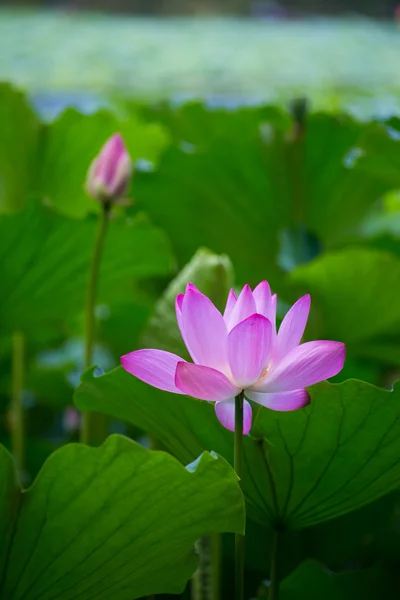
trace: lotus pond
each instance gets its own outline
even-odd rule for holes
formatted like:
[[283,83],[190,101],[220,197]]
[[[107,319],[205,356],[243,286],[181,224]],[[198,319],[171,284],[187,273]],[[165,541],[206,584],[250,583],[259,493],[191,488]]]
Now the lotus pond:
[[71,107],[51,118],[32,96],[42,89],[55,90],[44,77],[37,86],[9,66],[3,51],[1,74],[28,88],[26,94],[9,83],[0,84],[0,599],[5,600],[164,600],[172,596],[184,600],[310,600],[397,599],[400,582],[400,310],[400,121],[397,114],[357,117],[339,110],[315,110],[301,100],[224,108],[206,101],[170,102],[117,94],[108,107],[88,114]]
[[400,110],[398,57],[400,50],[400,30],[395,22],[377,22],[361,18],[270,21],[227,18],[170,19],[139,18],[73,11],[28,11],[0,8],[0,78],[30,91],[42,107],[53,114],[55,105],[64,106],[73,101],[84,105],[86,111],[94,104],[123,95],[149,99],[172,97],[176,100],[206,98],[213,102],[228,104],[270,102],[284,104],[293,97],[307,95],[316,109],[335,111],[344,109],[358,117],[380,116],[387,117]]

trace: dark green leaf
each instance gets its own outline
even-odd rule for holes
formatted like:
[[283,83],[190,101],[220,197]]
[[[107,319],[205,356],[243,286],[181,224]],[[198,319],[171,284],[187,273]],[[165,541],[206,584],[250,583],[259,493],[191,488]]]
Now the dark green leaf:
[[[399,534],[400,514],[400,492],[398,489],[361,508],[327,522],[321,523],[305,530],[300,533],[303,559],[312,557],[322,562],[335,571],[346,568],[350,565],[357,566],[371,564],[375,561],[385,559],[392,561],[400,559],[400,538]],[[286,552],[287,545],[282,550]],[[287,543],[291,545],[291,538]]]
[[364,570],[343,572],[334,574],[326,569],[321,565],[313,561],[306,561],[281,584],[280,600],[353,600],[357,599],[372,600],[379,598],[385,598],[385,600],[397,600],[399,582],[395,576],[385,569],[378,567],[374,567]]
[[135,295],[136,287],[132,294],[128,295],[127,299],[111,306],[105,312],[104,317],[98,323],[98,337],[112,352],[115,359],[133,350],[137,345],[139,337],[149,318],[154,304],[154,299],[142,300]]
[[8,567],[9,561],[8,551],[12,540],[14,529],[14,523],[18,513],[20,498],[19,483],[12,457],[2,445],[0,445],[0,470],[1,474],[0,493],[0,538],[1,542],[0,547],[0,581],[5,569]]
[[72,396],[73,386],[71,382],[68,378],[68,375],[74,368],[72,364],[64,366],[46,366],[34,364],[28,372],[25,387],[34,394],[35,398],[42,404],[58,409],[64,408],[70,404]]

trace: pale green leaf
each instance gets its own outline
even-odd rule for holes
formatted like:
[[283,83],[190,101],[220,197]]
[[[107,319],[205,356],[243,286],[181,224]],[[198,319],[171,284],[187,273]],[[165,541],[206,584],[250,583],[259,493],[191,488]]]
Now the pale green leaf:
[[[205,453],[189,468],[184,468],[176,459],[162,452],[152,452],[121,436],[112,436],[99,448],[91,448],[81,445],[68,445],[57,451],[47,460],[32,487],[21,495],[12,476],[12,459],[3,449],[1,454],[2,472],[10,472],[10,476],[0,482],[1,513],[0,532],[7,531],[6,542],[1,544],[3,563],[0,567],[0,595],[3,600],[106,600],[129,600],[156,593],[180,593],[198,564],[192,548],[195,540],[203,534],[223,531],[242,532],[244,527],[243,499],[234,472],[222,458]],[[11,496],[18,500],[20,504],[18,516],[10,504]],[[13,536],[8,535],[13,521]]]

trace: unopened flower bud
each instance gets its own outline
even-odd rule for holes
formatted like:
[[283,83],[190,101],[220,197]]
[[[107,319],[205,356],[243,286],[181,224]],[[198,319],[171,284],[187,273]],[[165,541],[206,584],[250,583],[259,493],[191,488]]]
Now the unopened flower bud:
[[93,161],[89,169],[86,184],[86,190],[91,197],[101,202],[107,202],[117,204],[125,204],[130,181],[133,171],[133,163],[120,134],[114,134],[105,144],[100,152]]

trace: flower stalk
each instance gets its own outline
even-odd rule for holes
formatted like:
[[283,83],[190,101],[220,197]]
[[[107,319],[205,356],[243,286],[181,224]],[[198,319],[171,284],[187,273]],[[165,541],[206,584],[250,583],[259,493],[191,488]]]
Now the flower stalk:
[[220,600],[221,594],[221,573],[222,551],[222,543],[221,534],[217,533],[211,535],[211,559],[212,563],[211,568],[212,579],[211,583],[212,591],[212,600]]
[[[84,359],[84,369],[91,367],[93,350],[95,325],[95,308],[97,288],[100,266],[111,206],[110,203],[104,203],[100,213],[97,233],[91,265],[90,267],[86,301],[85,316]],[[108,426],[106,417],[102,414],[86,411],[82,416],[80,441],[85,444],[93,444],[102,443],[107,436],[108,432]]]
[[[95,319],[94,313],[100,265],[111,207],[115,205],[127,205],[126,197],[133,171],[133,163],[121,135],[117,133],[107,140],[100,152],[91,163],[86,180],[86,189],[89,196],[100,203],[101,207],[97,234],[89,276],[87,291],[85,317],[85,347],[84,364],[85,370],[91,366],[94,339]],[[81,429],[81,442],[88,444],[101,444],[108,435],[108,423],[105,416],[97,413],[87,412],[83,414]]]
[[268,595],[269,600],[279,600],[279,566],[278,560],[280,548],[280,533],[279,529],[275,528],[274,532],[272,554],[271,561],[270,578],[269,597]]
[[[235,420],[234,443],[234,468],[239,479],[239,485],[242,490],[243,468],[243,417],[244,391],[242,390],[235,398]],[[235,600],[243,600],[244,596],[244,536],[240,534],[235,534]]]
[[199,559],[199,565],[197,570],[193,576],[191,582],[191,600],[219,600],[219,595],[214,595],[213,590],[213,581],[214,577],[213,564],[213,555],[212,540],[210,535],[204,535],[196,541],[195,546]]

